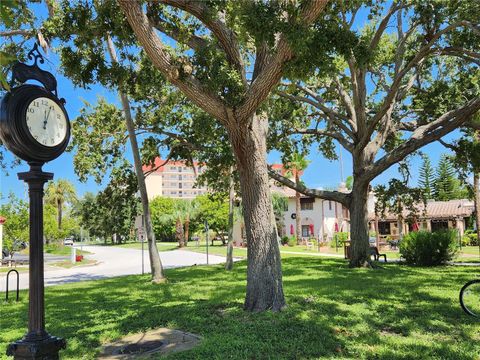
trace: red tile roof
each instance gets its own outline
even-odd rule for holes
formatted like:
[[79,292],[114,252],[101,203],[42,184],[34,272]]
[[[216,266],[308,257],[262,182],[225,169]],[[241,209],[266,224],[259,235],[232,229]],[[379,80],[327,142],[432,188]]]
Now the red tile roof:
[[[431,201],[427,202],[427,208],[424,214],[424,204],[422,203],[417,206],[419,215],[421,219],[450,219],[467,217],[471,216],[474,211],[474,203],[471,201],[462,199],[464,200],[436,201]],[[388,213],[383,217],[379,217],[384,220],[396,220],[397,216],[394,214]],[[371,213],[369,216],[370,220],[375,218],[375,214]],[[404,211],[404,217],[408,216],[408,211]]]
[[[171,160],[166,163],[165,164],[166,160],[157,157],[154,162],[153,166],[148,165],[144,165],[142,168],[144,172],[152,170],[154,168],[158,168],[154,171],[156,172],[164,172],[165,170],[165,166],[186,166],[186,162],[184,161],[177,161]],[[199,166],[199,162],[193,162],[193,166],[197,167]]]

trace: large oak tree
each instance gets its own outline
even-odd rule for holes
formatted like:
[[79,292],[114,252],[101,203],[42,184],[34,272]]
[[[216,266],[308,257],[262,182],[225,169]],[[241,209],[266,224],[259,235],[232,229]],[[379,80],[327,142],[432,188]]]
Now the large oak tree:
[[[266,157],[266,139],[268,132],[268,115],[261,106],[284,74],[285,66],[294,55],[292,44],[309,25],[316,20],[328,1],[324,0],[304,1],[299,7],[295,2],[231,1],[198,1],[168,0],[146,3],[146,12],[139,1],[120,0],[119,3],[139,41],[155,66],[194,103],[217,120],[226,128],[235,156],[240,179],[248,246],[247,290],[244,308],[251,311],[280,310],[285,306],[279,250],[275,230],[271,220],[273,216],[269,190]],[[176,43],[176,51],[166,45],[166,35]],[[179,52],[182,47],[185,51]]]
[[[479,81],[480,6],[478,2],[406,1],[378,1],[373,4],[367,1],[338,2],[332,9],[333,15],[328,22],[318,24],[317,44],[323,44],[325,29],[336,32],[343,41],[326,47],[332,61],[315,63],[317,59],[312,55],[312,65],[316,67],[316,75],[300,81],[285,82],[278,92],[282,100],[295,108],[300,106],[308,113],[304,118],[285,121],[278,128],[280,135],[303,136],[320,143],[335,140],[352,155],[354,186],[350,193],[314,190],[299,186],[271,171],[273,178],[307,195],[340,202],[350,209],[352,249],[351,266],[361,266],[370,263],[369,256],[367,200],[371,180],[421,147],[437,140],[468,122],[480,108]],[[358,29],[357,14],[368,15],[369,21],[363,29]]]

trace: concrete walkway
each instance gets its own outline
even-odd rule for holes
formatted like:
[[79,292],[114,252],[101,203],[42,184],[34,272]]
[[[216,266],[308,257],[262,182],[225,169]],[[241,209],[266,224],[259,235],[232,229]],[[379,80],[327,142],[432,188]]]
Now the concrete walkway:
[[[113,247],[91,246],[83,246],[83,249],[93,254],[84,256],[87,258],[99,262],[94,266],[76,267],[68,269],[47,266],[45,272],[45,286],[51,286],[74,282],[103,279],[120,276],[138,274],[142,274],[142,251],[135,249],[128,249]],[[183,267],[206,264],[206,255],[199,253],[183,250],[173,250],[159,253],[164,268],[172,268]],[[225,262],[225,256],[209,255],[209,264],[217,264]],[[20,289],[28,289],[28,273],[20,273]],[[145,251],[144,266],[146,274],[150,272],[150,264],[148,251]],[[4,292],[6,285],[6,273],[0,276],[0,292]],[[10,277],[11,287],[12,287],[14,279]]]

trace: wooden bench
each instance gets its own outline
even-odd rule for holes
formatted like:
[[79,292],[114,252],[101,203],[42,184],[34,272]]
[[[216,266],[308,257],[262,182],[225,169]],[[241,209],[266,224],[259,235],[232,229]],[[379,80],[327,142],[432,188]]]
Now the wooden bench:
[[379,258],[382,257],[383,257],[385,262],[387,262],[386,254],[380,254],[377,247],[370,247],[369,251],[369,255],[372,256],[373,254],[375,262],[376,261],[379,261]]

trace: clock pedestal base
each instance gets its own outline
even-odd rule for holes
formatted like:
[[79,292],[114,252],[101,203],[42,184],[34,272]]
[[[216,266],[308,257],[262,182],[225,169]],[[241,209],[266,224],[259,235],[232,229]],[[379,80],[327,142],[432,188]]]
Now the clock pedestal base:
[[66,340],[45,334],[46,337],[35,339],[35,336],[31,337],[27,334],[24,339],[18,341],[9,345],[7,351],[7,355],[14,356],[14,360],[59,360],[59,350],[66,348]]
[[23,359],[54,360],[59,359],[59,351],[67,346],[65,340],[49,335],[45,329],[44,281],[43,229],[43,206],[44,186],[46,182],[53,179],[53,174],[42,171],[43,162],[29,162],[30,167],[30,171],[17,174],[19,179],[24,181],[28,184],[30,209],[29,232],[30,245],[29,258],[29,303],[28,332],[23,339],[9,345],[7,355],[14,356],[14,359],[23,360]]

